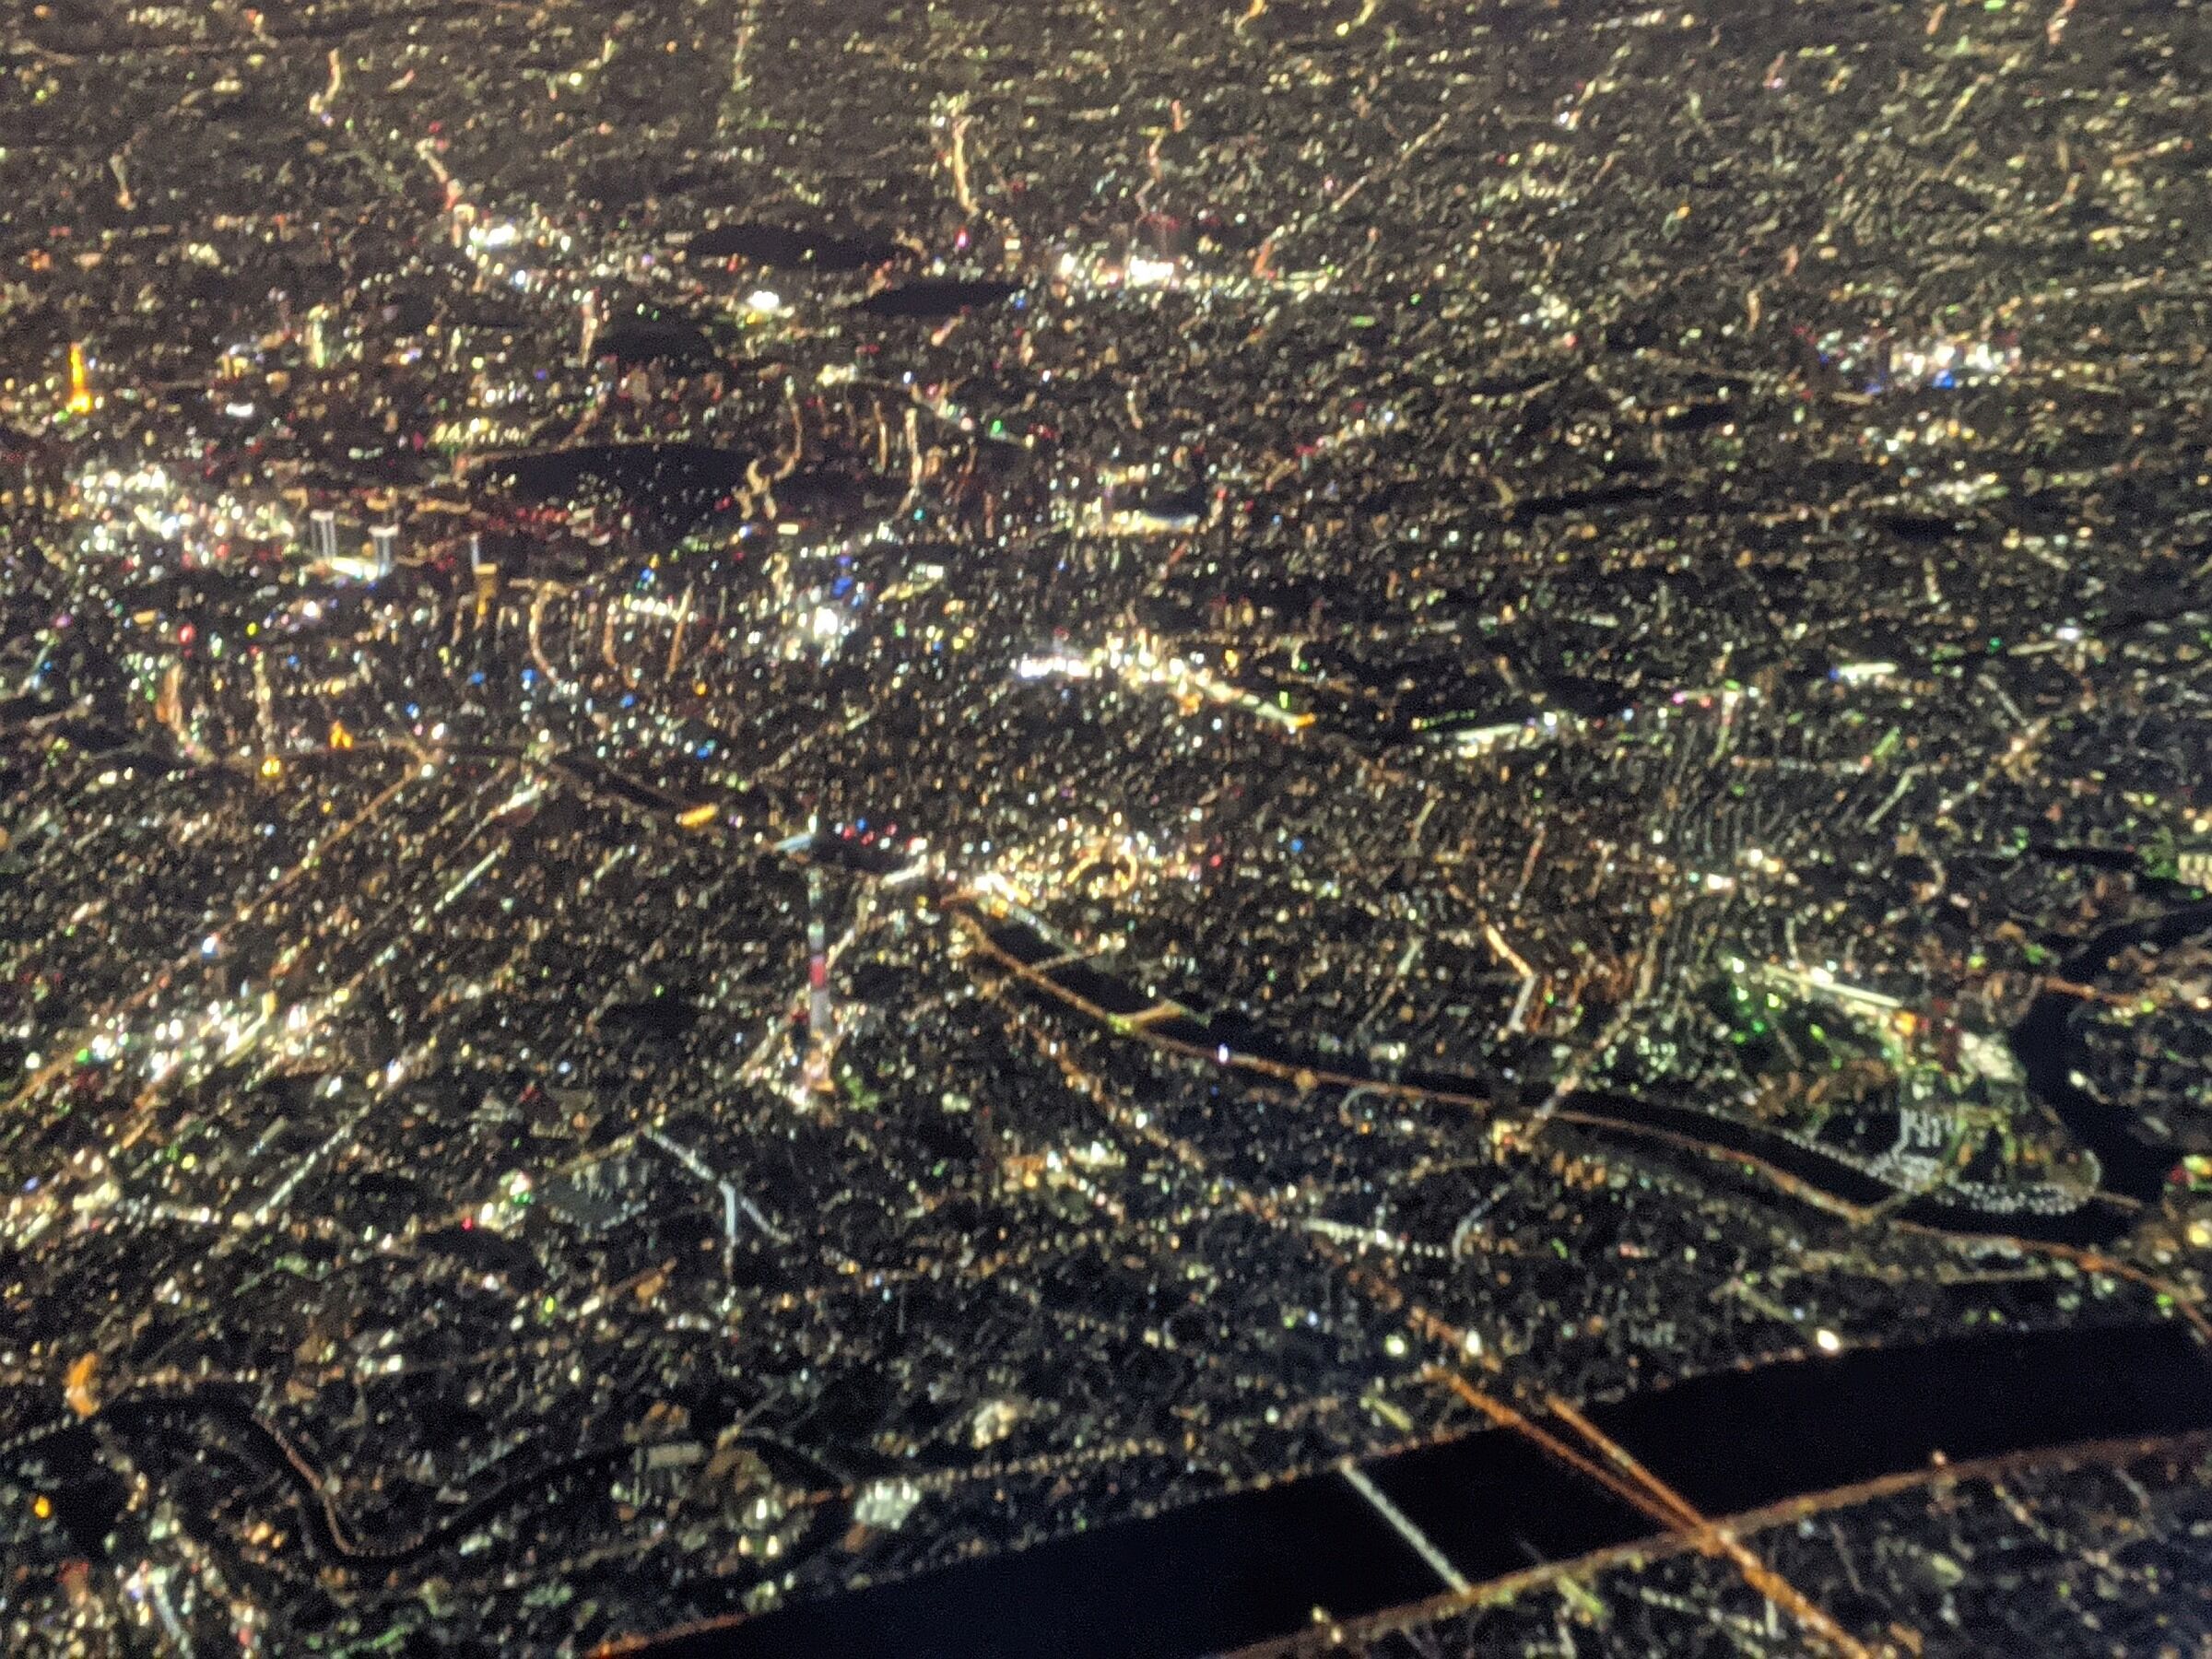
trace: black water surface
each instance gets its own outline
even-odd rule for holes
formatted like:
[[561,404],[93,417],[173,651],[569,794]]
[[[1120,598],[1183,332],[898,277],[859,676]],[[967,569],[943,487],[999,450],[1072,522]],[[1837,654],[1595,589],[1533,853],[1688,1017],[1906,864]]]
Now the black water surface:
[[[2137,1136],[2138,1121],[2072,1083],[2071,1073],[2083,1066],[2082,1042],[2075,1022],[2083,1008],[2077,998],[2047,989],[2036,997],[2010,1039],[2030,1092],[2048,1104],[2076,1139],[2097,1153],[2103,1189],[2147,1205],[2157,1203],[2180,1154],[2174,1146]],[[2212,900],[2180,907],[2157,917],[2100,930],[2054,971],[2053,978],[2076,983],[2093,983],[2104,971],[2108,960],[2130,946],[2170,943],[2212,927]]]
[[[2172,1145],[2143,1137],[2139,1122],[2070,1082],[2081,1061],[2077,998],[2048,990],[2036,999],[2010,1039],[2030,1091],[2051,1107],[2075,1138],[2096,1153],[2102,1171],[2101,1197],[2061,1216],[1990,1209],[1924,1197],[1900,1209],[1900,1218],[1958,1233],[1978,1232],[2084,1245],[2110,1242],[2128,1230],[2135,1218],[2117,1199],[2155,1206],[2180,1155]],[[1848,1162],[1762,1128],[1685,1106],[1634,1097],[1582,1092],[1565,1101],[1563,1116],[1600,1135],[1653,1131],[1683,1136],[1720,1153],[1753,1157],[1848,1203],[1868,1207],[1894,1196],[1894,1189]],[[1484,1081],[1450,1074],[1393,1070],[1350,1055],[1322,1056],[1300,1051],[1242,1015],[1224,1010],[1203,1022],[1179,1018],[1152,1028],[1154,1038],[1206,1047],[1226,1046],[1232,1054],[1345,1077],[1396,1082],[1445,1094],[1487,1096]],[[2099,931],[2056,971],[2056,979],[2093,982],[2112,957],[2131,945],[2169,943],[2212,927],[2212,900]],[[1152,1002],[1084,963],[1053,970],[1052,979],[1108,1012],[1131,1015]],[[1027,927],[1005,924],[992,929],[994,944],[1030,966],[1062,953]]]
[[[692,1632],[650,1648],[657,1659],[829,1654],[928,1659],[1053,1654],[1058,1659],[1162,1659],[1207,1653],[1297,1630],[1319,1609],[1347,1618],[1437,1593],[1441,1583],[1398,1533],[1342,1476],[1329,1473],[1202,1500],[1181,1509],[766,1615],[731,1628]],[[1595,1424],[1709,1515],[1725,1515],[1926,1465],[1939,1452],[1949,1461],[2111,1437],[2162,1434],[2212,1427],[2212,1370],[2183,1328],[2168,1324],[1978,1336],[1717,1373],[1587,1410]],[[1650,1535],[1659,1529],[1507,1430],[1490,1430],[1368,1463],[1364,1474],[1471,1581]]]

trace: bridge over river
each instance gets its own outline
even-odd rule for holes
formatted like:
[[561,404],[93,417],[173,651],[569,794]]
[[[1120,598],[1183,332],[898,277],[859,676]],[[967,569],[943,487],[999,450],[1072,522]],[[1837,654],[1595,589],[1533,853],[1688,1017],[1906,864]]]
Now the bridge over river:
[[[1426,1620],[1563,1575],[1731,1540],[1939,1479],[1994,1478],[2029,1467],[2121,1462],[2155,1452],[2199,1453],[2212,1436],[2212,1365],[2179,1323],[1965,1338],[1724,1372],[1581,1409],[1556,1401],[1507,1426],[1482,1429],[1330,1472],[1232,1491],[1169,1512],[743,1620],[722,1621],[618,1649],[662,1659],[764,1659],[772,1654],[897,1659],[1164,1659],[1235,1651],[1289,1652]],[[1654,1489],[1680,1500],[1659,1520],[1640,1495]],[[1632,1465],[1651,1477],[1645,1485],[1606,1477]]]

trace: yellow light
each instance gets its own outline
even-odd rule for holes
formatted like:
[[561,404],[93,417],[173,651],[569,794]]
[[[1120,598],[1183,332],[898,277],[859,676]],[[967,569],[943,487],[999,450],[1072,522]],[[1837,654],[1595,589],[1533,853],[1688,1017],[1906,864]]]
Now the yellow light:
[[32,1508],[35,1516],[41,1520],[49,1518],[53,1511],[51,1499],[42,1493],[34,1498]]
[[88,415],[94,408],[94,400],[89,389],[85,356],[81,345],[73,342],[69,348],[69,369],[70,389],[66,406],[67,411],[74,416]]
[[263,759],[260,768],[261,776],[273,780],[282,777],[283,766],[280,759],[273,754]]
[[88,1352],[73,1362],[65,1372],[64,1393],[66,1403],[81,1418],[89,1418],[98,1411],[99,1400],[98,1386],[99,1357],[96,1352]]
[[330,729],[329,747],[335,750],[353,748],[355,741],[353,735],[342,722],[334,721]]

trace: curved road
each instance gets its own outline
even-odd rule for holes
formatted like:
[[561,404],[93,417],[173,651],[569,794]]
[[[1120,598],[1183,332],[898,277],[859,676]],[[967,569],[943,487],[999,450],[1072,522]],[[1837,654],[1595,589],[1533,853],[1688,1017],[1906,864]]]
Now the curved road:
[[[616,1467],[650,1450],[653,1442],[620,1441],[592,1445],[509,1477],[405,1541],[363,1541],[337,1505],[338,1483],[309,1459],[283,1430],[256,1414],[244,1399],[217,1387],[175,1394],[127,1397],[106,1404],[92,1418],[61,1420],[13,1439],[0,1451],[12,1460],[87,1430],[91,1421],[104,1422],[124,1435],[158,1430],[174,1433],[180,1418],[214,1424],[232,1452],[280,1479],[297,1500],[310,1548],[323,1562],[354,1571],[391,1570],[457,1542],[496,1516],[524,1504],[535,1495],[549,1498],[560,1481]],[[770,1439],[749,1437],[767,1450],[801,1456]]]
[[[1998,1236],[2072,1247],[2107,1245],[2129,1232],[2141,1207],[2155,1204],[2180,1154],[2173,1145],[2137,1138],[2128,1120],[2067,1080],[2081,1057],[2081,1041],[2071,1020],[2082,1006],[2073,997],[2045,990],[2011,1037],[2030,1088],[2099,1159],[2104,1183],[2083,1206],[2063,1215],[2002,1210],[1923,1197],[1899,1204],[1899,1191],[1852,1163],[1761,1127],[1666,1103],[1593,1091],[1571,1093],[1551,1115],[1597,1133],[1661,1142],[1753,1168],[1791,1195],[1861,1222],[1883,1213],[1931,1231]],[[1219,1042],[1204,1024],[1182,1010],[1140,994],[1064,949],[1026,923],[990,919],[964,900],[950,906],[981,950],[1028,982],[1119,1035],[1179,1054],[1299,1085],[1368,1089],[1486,1110],[1493,1104],[1471,1077],[1412,1071],[1391,1076],[1346,1059],[1300,1054],[1262,1034]],[[2178,938],[2212,925],[2212,901],[2094,933],[2057,972],[2067,981],[2096,977],[2109,957],[2131,944]]]

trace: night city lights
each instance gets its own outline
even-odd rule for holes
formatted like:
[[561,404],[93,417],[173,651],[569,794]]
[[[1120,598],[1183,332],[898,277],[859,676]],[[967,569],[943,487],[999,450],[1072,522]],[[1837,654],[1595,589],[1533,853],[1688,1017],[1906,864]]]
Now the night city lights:
[[1585,0],[50,0],[0,14],[0,1654],[353,1659],[530,1655],[1480,1659],[2205,1659],[2212,1648],[2212,11],[2187,0],[1912,0],[1878,6]]

